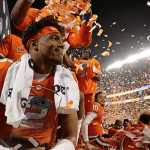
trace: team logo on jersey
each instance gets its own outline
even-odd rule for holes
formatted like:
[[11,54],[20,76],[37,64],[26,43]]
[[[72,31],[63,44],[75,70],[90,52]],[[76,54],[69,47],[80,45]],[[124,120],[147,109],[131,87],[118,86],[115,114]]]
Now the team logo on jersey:
[[64,96],[65,94],[65,87],[64,87],[60,85],[54,85],[54,91],[57,92],[61,92]]
[[46,97],[36,96],[32,98],[30,102],[30,106],[32,106],[36,108],[41,110],[44,109],[48,109],[50,106],[52,102],[53,101],[49,101]]

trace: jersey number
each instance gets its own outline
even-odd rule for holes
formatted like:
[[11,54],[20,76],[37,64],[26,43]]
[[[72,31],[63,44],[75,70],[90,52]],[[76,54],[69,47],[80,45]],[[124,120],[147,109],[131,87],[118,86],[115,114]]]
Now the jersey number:
[[98,105],[93,105],[93,110],[98,111]]

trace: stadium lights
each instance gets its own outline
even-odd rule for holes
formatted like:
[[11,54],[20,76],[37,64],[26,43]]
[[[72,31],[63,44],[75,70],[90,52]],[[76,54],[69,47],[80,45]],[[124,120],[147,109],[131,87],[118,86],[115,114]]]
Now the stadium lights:
[[126,59],[122,61],[118,61],[113,64],[108,66],[107,69],[120,68],[123,64],[133,62],[137,60],[138,59],[144,58],[145,57],[149,57],[150,55],[150,50],[146,50],[141,53],[134,55],[130,56]]

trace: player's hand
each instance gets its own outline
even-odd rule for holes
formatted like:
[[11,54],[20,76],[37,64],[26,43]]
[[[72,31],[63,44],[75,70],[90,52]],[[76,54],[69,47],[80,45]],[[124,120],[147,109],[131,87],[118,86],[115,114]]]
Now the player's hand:
[[45,147],[36,147],[38,148],[26,149],[27,150],[45,150]]
[[98,150],[98,147],[96,147],[92,145],[87,141],[85,143],[86,150]]

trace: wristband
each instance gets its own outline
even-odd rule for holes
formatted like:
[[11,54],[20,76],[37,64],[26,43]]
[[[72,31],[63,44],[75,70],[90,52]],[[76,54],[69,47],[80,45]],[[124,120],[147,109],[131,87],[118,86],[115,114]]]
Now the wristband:
[[75,150],[75,148],[73,144],[70,140],[64,139],[63,139],[59,141],[54,148],[50,149],[51,150]]
[[35,0],[28,0],[29,2],[34,3]]

